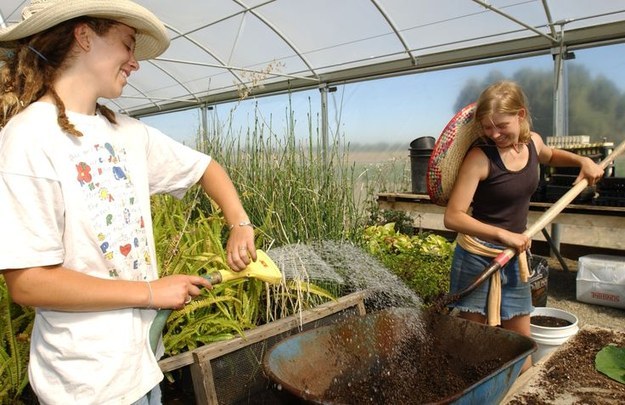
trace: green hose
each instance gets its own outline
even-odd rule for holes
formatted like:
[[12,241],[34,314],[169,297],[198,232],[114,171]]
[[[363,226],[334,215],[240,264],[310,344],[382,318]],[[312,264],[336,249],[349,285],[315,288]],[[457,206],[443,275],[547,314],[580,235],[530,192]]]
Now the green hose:
[[[171,309],[159,309],[149,331],[149,337],[150,345],[154,354],[156,350],[159,339],[170,315],[174,311]],[[218,271],[212,272],[214,273],[202,276],[205,278],[213,285],[220,283],[223,280],[221,275]]]
[[[244,270],[237,272],[226,270],[213,271],[212,273],[203,276],[213,285],[241,278],[255,278],[273,284],[279,284],[282,280],[282,274],[279,269],[269,256],[261,250],[257,248],[256,253],[257,259],[248,264]],[[159,309],[155,318],[150,328],[149,334],[150,346],[155,354],[157,345],[163,330],[172,311],[171,309]]]

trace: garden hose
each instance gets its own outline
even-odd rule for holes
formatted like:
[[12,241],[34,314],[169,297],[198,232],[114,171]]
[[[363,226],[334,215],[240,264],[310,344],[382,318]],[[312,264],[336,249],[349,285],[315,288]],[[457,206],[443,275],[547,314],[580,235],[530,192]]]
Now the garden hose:
[[[244,270],[237,272],[226,270],[219,270],[203,276],[213,285],[233,280],[244,278],[255,278],[273,284],[277,284],[281,282],[282,278],[282,274],[271,258],[263,250],[257,250],[257,260],[250,263]],[[169,316],[173,310],[169,309],[159,309],[155,318],[150,328],[149,334],[150,346],[155,353],[157,344]]]

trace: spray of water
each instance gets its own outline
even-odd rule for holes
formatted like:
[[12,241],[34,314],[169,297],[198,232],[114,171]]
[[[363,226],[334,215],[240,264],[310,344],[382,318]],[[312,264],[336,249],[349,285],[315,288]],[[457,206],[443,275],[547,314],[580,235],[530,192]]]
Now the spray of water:
[[268,253],[288,279],[302,280],[314,283],[337,283],[345,292],[367,291],[367,300],[366,304],[370,310],[375,310],[390,307],[411,307],[420,308],[423,301],[394,274],[382,265],[379,261],[359,247],[347,242],[333,241],[322,241],[309,244],[293,244],[273,249]]

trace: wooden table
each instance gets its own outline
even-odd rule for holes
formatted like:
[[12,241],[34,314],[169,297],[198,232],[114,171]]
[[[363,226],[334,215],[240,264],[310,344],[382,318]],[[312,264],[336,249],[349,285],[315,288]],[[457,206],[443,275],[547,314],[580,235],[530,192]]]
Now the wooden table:
[[[570,204],[555,218],[551,225],[551,238],[557,248],[560,243],[625,250],[625,207],[616,207]],[[428,195],[405,193],[379,193],[376,198],[380,209],[402,211],[409,214],[413,219],[416,227],[425,229],[446,231],[443,222],[443,216],[445,208],[432,203]],[[531,202],[528,220],[528,226],[538,219],[552,204],[551,203]],[[547,241],[545,235],[537,234],[534,239]]]

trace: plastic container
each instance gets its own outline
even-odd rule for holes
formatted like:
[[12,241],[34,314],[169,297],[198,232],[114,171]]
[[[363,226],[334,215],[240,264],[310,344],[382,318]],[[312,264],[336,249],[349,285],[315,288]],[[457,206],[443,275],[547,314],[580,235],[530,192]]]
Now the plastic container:
[[435,138],[431,136],[425,136],[417,138],[410,143],[410,149],[425,150],[433,150],[433,149],[435,145]]
[[578,270],[576,278],[576,299],[583,302],[625,309],[625,257],[621,256],[605,255],[594,254],[580,257],[578,261]]
[[412,193],[417,194],[427,194],[427,185],[426,180],[429,160],[435,144],[435,138],[428,136],[417,138],[410,143],[411,178],[412,184]]
[[578,318],[573,314],[569,312],[555,308],[547,307],[537,307],[529,316],[547,316],[562,319],[570,322],[572,324],[561,327],[552,327],[536,325],[530,323],[530,329],[531,337],[537,344],[538,348],[532,355],[533,364],[535,364],[544,357],[555,350],[578,332],[579,328],[578,323]]

